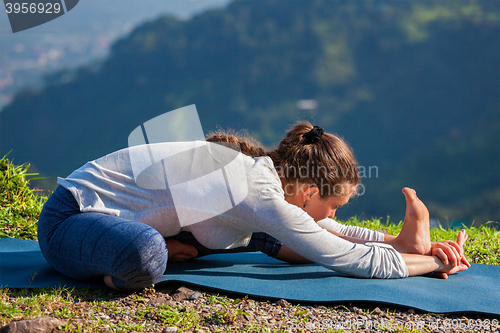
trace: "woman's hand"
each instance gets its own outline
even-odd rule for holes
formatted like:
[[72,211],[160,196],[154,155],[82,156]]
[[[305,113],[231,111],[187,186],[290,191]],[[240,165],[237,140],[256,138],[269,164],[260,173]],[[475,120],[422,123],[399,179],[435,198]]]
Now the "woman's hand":
[[431,255],[436,256],[442,261],[445,265],[450,264],[453,266],[457,266],[459,263],[462,256],[461,252],[462,250],[459,245],[455,242],[448,240],[440,242],[434,243],[431,244]]
[[460,263],[459,265],[454,267],[450,268],[450,265],[446,265],[443,269],[438,270],[434,272],[436,276],[440,278],[447,279],[449,275],[451,275],[457,273],[457,272],[467,270],[469,266],[465,265],[467,264]]
[[457,242],[447,241],[437,243],[433,243],[431,247],[432,255],[437,256],[447,267],[440,271],[436,271],[435,273],[439,278],[447,279],[449,275],[453,274],[459,271],[467,270],[470,265],[464,255],[463,246],[468,237],[467,232],[463,229],[458,233]]

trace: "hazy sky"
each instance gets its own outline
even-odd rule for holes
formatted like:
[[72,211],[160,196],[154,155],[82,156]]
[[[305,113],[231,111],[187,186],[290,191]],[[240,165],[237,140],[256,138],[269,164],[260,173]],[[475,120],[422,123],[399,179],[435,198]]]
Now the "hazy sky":
[[[230,0],[104,0],[80,0],[74,9],[62,16],[52,21],[26,31],[17,33],[17,35],[29,33],[50,32],[56,33],[79,32],[83,29],[88,28],[93,29],[96,23],[100,23],[101,27],[113,25],[117,28],[125,27],[132,24],[133,25],[148,19],[152,19],[164,13],[168,13],[185,18],[209,8],[225,6]],[[0,13],[0,31],[2,34],[1,38],[5,38],[6,33],[12,34],[7,14],[2,4]],[[91,26],[84,24],[92,22]]]
[[117,39],[126,35],[136,27],[148,20],[154,20],[165,14],[173,15],[181,19],[186,19],[211,8],[220,8],[228,4],[231,0],[80,0],[72,10],[53,20],[27,30],[13,33],[5,7],[0,2],[0,110],[12,100],[15,93],[28,87],[36,87],[41,85],[43,73],[50,73],[65,68],[73,68],[102,58],[108,55],[109,48]]

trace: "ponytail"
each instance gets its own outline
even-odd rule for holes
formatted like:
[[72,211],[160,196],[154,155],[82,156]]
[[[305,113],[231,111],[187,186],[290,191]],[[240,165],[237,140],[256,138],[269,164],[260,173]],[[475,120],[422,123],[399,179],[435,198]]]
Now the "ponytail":
[[[324,132],[319,126],[313,126],[307,122],[300,122],[287,131],[285,138],[280,141],[277,148],[268,154],[271,158],[280,177],[288,183],[298,183],[313,184],[319,188],[321,197],[326,198],[332,195],[345,195],[351,193],[351,189],[355,189],[359,183],[358,166],[354,155],[350,147],[343,139],[336,135]],[[347,184],[349,189],[344,188]]]

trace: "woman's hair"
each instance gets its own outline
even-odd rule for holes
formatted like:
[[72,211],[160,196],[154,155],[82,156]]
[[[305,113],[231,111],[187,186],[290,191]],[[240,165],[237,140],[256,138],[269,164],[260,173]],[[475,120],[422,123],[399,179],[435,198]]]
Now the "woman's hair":
[[305,138],[305,134],[310,132],[314,127],[308,122],[300,122],[287,131],[285,138],[280,141],[277,148],[268,154],[271,158],[280,177],[290,184],[298,184],[302,183],[315,185],[319,188],[321,197],[325,198],[335,195],[351,195],[351,190],[355,189],[359,182],[358,167],[357,162],[351,149],[345,141],[336,135],[328,133],[322,134],[316,142],[311,143]]
[[280,141],[277,148],[270,150],[266,150],[257,142],[246,135],[239,133],[219,131],[210,135],[206,140],[212,142],[224,142],[238,145],[242,153],[253,157],[268,156],[272,159],[279,176],[288,185],[295,189],[301,184],[309,184],[317,186],[321,197],[325,199],[333,195],[351,195],[359,183],[358,166],[354,155],[348,144],[341,138],[333,134],[325,133],[315,140],[306,139],[305,134],[310,132],[314,128],[309,122],[300,122],[287,131],[285,138]]
[[233,130],[224,131],[219,129],[218,131],[210,133],[206,139],[206,141],[213,142],[228,143],[235,146],[239,147],[240,152],[251,157],[255,157],[268,156],[267,152],[261,144],[254,139],[250,137],[247,133],[242,131],[236,132]]

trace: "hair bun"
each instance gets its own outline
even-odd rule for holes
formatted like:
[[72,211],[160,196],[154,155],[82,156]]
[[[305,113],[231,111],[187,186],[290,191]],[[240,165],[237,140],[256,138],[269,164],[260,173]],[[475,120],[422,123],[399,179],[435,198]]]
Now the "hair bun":
[[314,126],[311,130],[303,135],[303,144],[310,144],[318,142],[321,138],[324,132],[324,131],[321,127],[317,126]]

